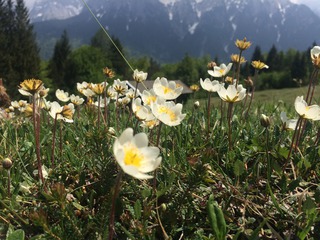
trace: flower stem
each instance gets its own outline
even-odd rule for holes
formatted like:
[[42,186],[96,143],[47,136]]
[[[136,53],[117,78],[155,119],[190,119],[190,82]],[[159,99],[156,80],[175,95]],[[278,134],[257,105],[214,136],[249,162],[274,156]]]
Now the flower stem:
[[232,128],[231,124],[232,118],[233,107],[233,103],[231,102],[229,102],[228,109],[228,134],[229,150],[233,149],[232,148]]
[[37,94],[36,92],[33,96],[33,120],[35,139],[36,151],[37,163],[39,179],[44,186],[44,180],[42,170],[42,166],[40,148],[40,113],[38,112],[37,103]]
[[51,160],[52,170],[54,167],[55,156],[54,158],[55,145],[56,131],[57,117],[57,113],[54,120],[53,132],[52,145],[52,149]]
[[110,213],[109,222],[109,235],[108,239],[111,240],[112,240],[115,232],[115,213],[116,201],[120,191],[121,181],[123,173],[123,172],[124,171],[120,170],[117,176],[115,186],[112,200],[112,204]]
[[299,125],[300,127],[303,118],[301,117],[299,117],[299,118],[296,125],[293,135],[291,144],[287,158],[285,163],[283,167],[283,169],[284,171],[286,167],[291,155],[293,148],[294,147],[296,138],[299,130]]
[[8,196],[10,199],[11,193],[11,180],[10,169],[7,170],[8,180],[8,184],[7,188]]
[[209,136],[210,130],[210,113],[211,107],[210,109],[211,101],[211,92],[208,92],[208,102],[207,111],[208,115],[207,116],[207,130]]

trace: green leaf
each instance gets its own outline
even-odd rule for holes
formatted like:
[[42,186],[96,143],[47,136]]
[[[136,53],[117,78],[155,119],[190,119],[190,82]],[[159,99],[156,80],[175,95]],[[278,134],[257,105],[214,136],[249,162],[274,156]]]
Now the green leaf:
[[23,230],[21,229],[17,229],[19,230],[16,230],[8,234],[7,233],[7,237],[6,240],[24,240],[25,238],[25,234]]
[[134,205],[134,212],[136,219],[140,219],[141,215],[142,209],[141,205],[140,200],[137,200]]
[[238,177],[242,175],[245,171],[245,166],[243,162],[239,160],[237,160],[234,165],[234,174]]
[[320,187],[318,187],[315,191],[315,195],[314,196],[316,203],[320,203]]
[[298,178],[294,180],[289,184],[288,188],[291,192],[292,191],[297,187],[298,187],[301,181],[301,179],[299,176]]
[[83,206],[75,202],[72,202],[73,206],[77,209],[79,210],[83,210],[85,208]]
[[303,205],[303,209],[306,213],[307,215],[311,214],[316,210],[316,206],[313,200],[309,197],[307,197],[306,200]]

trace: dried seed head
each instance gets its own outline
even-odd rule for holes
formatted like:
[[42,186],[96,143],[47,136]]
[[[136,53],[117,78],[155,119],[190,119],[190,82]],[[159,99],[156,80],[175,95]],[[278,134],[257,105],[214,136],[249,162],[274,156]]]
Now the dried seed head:
[[2,165],[4,169],[9,170],[12,166],[13,163],[12,163],[11,159],[7,158],[6,158],[2,160]]
[[212,61],[208,63],[207,66],[208,69],[214,69],[215,66],[217,66],[216,62]]

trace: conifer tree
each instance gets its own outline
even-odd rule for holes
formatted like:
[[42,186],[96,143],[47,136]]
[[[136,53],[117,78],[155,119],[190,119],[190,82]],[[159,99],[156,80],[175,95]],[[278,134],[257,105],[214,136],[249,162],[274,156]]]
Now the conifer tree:
[[39,49],[36,43],[36,37],[33,31],[33,27],[30,23],[28,12],[23,0],[18,0],[15,9],[15,52],[14,61],[15,59],[14,68],[15,72],[17,73],[18,81],[22,81],[27,78],[38,77],[40,68],[40,64]]
[[38,76],[40,67],[39,51],[36,42],[35,35],[33,32],[33,27],[30,23],[27,9],[23,0],[17,0],[15,6],[13,0],[0,0],[0,52],[1,56],[0,71],[1,76],[4,80],[4,84],[7,88],[10,95],[13,96],[18,94],[16,89],[19,83],[25,79]]
[[56,42],[54,49],[53,55],[51,59],[48,67],[49,69],[49,76],[53,81],[53,82],[58,88],[62,88],[66,87],[67,83],[66,82],[67,80],[65,76],[66,76],[67,66],[67,60],[71,52],[71,46],[70,44],[68,35],[66,29],[62,34],[60,39]]
[[271,49],[269,51],[267,56],[266,63],[268,65],[271,70],[275,70],[277,69],[277,65],[278,51],[276,47],[274,46],[276,45],[272,45]]
[[0,52],[1,59],[0,64],[0,78],[4,77],[5,72],[5,68],[6,64],[5,65],[5,60],[7,56],[7,53],[5,48],[1,46],[5,46],[7,44],[6,39],[6,35],[5,37],[6,29],[5,31],[6,25],[6,9],[5,2],[4,0],[0,0]]
[[[125,61],[120,54],[113,44],[109,44],[107,52],[107,58],[111,61],[112,65],[112,67],[116,73],[117,74],[128,77],[129,76],[133,75],[132,74],[128,74],[128,67]],[[112,37],[112,39],[115,44],[118,48],[123,55],[124,53],[124,49],[119,39],[114,37]]]

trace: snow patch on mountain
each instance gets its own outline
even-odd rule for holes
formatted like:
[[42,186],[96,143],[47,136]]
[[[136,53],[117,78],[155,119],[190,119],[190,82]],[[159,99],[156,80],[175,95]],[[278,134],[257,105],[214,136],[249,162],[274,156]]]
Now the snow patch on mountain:
[[160,2],[166,6],[171,5],[172,5],[176,2],[178,1],[176,0],[159,0],[159,2]]
[[83,8],[83,4],[81,0],[70,0],[66,5],[66,1],[64,0],[49,1],[45,0],[36,0],[33,5],[32,9],[30,11],[30,18],[32,22],[42,21],[54,19],[62,20],[63,19],[67,19],[71,17],[79,15],[82,12]]
[[190,34],[194,34],[195,31],[197,26],[198,26],[199,22],[194,23],[191,27],[189,24],[188,30]]

